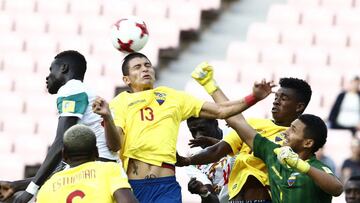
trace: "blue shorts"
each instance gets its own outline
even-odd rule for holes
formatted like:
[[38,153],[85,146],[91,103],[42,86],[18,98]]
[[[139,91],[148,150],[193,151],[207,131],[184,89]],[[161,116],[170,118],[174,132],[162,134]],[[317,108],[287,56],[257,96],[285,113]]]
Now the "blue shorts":
[[176,180],[175,176],[168,177],[154,178],[149,179],[133,180],[128,180],[133,190],[134,194],[140,203],[182,203],[181,194],[181,188],[179,184]]

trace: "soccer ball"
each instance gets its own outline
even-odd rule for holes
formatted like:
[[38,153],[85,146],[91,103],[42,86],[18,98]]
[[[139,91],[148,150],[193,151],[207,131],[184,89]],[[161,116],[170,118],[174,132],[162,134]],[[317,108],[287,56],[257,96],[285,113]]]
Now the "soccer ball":
[[144,47],[148,40],[149,34],[147,27],[144,21],[136,17],[132,16],[127,18],[123,18],[115,22],[111,27],[110,35],[111,41],[114,47],[118,50],[124,53],[138,52]]

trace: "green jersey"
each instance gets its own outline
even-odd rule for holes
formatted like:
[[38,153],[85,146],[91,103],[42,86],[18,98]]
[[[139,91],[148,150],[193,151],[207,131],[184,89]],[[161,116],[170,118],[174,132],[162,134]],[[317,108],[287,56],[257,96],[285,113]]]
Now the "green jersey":
[[[254,140],[254,155],[262,159],[265,163],[267,167],[269,178],[272,199],[272,203],[331,203],[332,196],[321,189],[315,183],[308,175],[300,173],[293,169],[282,165],[278,162],[277,157],[273,151],[275,147],[276,148],[280,146],[257,134]],[[331,170],[325,165],[315,158],[313,155],[310,159],[306,160],[311,166],[324,171],[330,174],[333,174]]]

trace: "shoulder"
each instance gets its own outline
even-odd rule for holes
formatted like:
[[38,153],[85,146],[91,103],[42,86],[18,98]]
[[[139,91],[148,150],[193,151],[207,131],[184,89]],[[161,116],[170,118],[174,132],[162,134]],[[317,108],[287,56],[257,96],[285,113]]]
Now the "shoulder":
[[65,97],[67,96],[85,92],[86,94],[86,90],[87,90],[85,86],[81,81],[77,80],[70,80],[64,85],[60,88],[57,95],[59,96],[57,97]]
[[129,95],[129,93],[125,91],[120,93],[112,99],[110,100],[109,104],[111,105],[120,103],[123,99]]

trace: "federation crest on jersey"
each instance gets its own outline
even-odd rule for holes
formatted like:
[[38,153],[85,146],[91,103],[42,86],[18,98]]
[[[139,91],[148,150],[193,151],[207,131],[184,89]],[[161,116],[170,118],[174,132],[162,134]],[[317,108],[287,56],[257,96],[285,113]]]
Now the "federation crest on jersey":
[[164,93],[155,92],[154,95],[155,93],[155,98],[159,105],[161,105],[165,102],[166,98],[166,94]]
[[300,174],[297,172],[293,173],[292,173],[288,179],[287,182],[289,186],[289,187],[293,186],[293,185],[296,181],[297,174],[298,175]]
[[75,111],[75,101],[65,100],[62,103],[62,112],[65,113],[71,113]]

